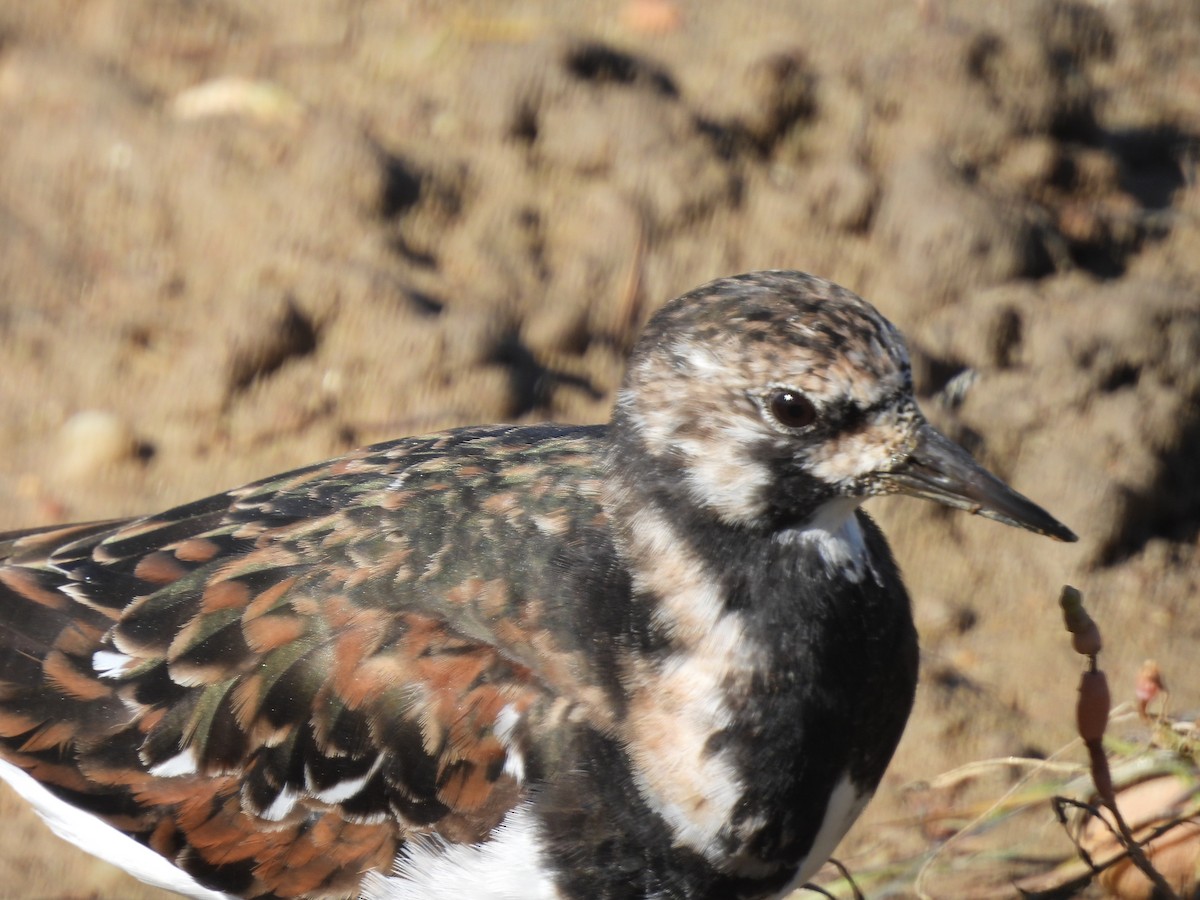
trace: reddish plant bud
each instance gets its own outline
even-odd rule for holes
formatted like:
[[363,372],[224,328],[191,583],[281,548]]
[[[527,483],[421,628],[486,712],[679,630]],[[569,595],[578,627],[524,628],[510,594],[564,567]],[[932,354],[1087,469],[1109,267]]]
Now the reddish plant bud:
[[1097,741],[1101,740],[1106,728],[1111,702],[1110,692],[1104,672],[1099,670],[1090,670],[1082,674],[1079,687],[1079,695],[1077,703],[1077,725],[1080,736],[1087,742]]
[[1149,659],[1142,664],[1135,681],[1135,693],[1139,715],[1144,719],[1148,717],[1148,707],[1159,694],[1167,690],[1159,666],[1155,660]]

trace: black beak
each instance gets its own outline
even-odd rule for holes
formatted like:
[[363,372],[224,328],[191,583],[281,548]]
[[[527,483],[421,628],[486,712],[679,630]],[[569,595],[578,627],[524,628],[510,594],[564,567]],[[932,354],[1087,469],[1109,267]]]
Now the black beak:
[[917,443],[908,460],[892,471],[880,474],[883,481],[895,491],[931,500],[1063,541],[1074,542],[1078,536],[1043,509],[1009,487],[981,466],[964,450],[927,423],[922,423],[917,434]]

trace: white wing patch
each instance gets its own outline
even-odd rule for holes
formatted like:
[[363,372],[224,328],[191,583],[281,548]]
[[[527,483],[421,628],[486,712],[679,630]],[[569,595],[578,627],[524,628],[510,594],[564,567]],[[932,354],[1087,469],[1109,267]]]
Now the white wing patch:
[[494,729],[496,737],[506,749],[507,753],[503,768],[503,772],[519,782],[525,781],[525,764],[524,757],[514,740],[514,732],[520,721],[520,714],[511,703],[504,706],[500,711],[495,720]]
[[276,822],[281,821],[289,815],[295,807],[300,798],[299,794],[294,788],[284,787],[269,806],[261,814],[261,818],[267,821]]
[[102,678],[118,679],[124,676],[128,666],[133,663],[133,658],[126,654],[114,651],[100,650],[93,653],[92,662],[94,671]]
[[235,900],[229,895],[206,888],[154,851],[97,818],[71,805],[54,795],[22,769],[0,758],[0,777],[34,808],[55,834],[99,858],[118,866],[143,882],[199,900]]
[[364,775],[339,782],[323,790],[316,790],[310,770],[306,766],[305,773],[306,786],[315,799],[328,804],[334,804],[343,802],[357,795],[371,778],[375,775],[381,766],[384,758],[381,754]]
[[190,747],[152,767],[148,773],[157,777],[170,777],[194,775],[198,773],[197,758]]
[[410,840],[397,856],[392,876],[369,872],[363,883],[360,900],[443,900],[460,897],[476,900],[561,900],[561,896],[542,860],[543,848],[535,819],[527,807],[521,806],[510,811],[488,840],[478,844],[450,844],[435,836]]
[[825,863],[870,800],[872,793],[861,790],[847,775],[843,775],[836,784],[830,796],[820,828],[807,855],[801,863],[794,879],[778,896],[785,896],[808,881]]

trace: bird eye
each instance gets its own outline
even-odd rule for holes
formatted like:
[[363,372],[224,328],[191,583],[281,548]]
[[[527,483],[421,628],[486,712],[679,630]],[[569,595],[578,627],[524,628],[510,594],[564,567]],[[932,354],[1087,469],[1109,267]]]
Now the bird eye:
[[817,411],[813,403],[800,393],[792,390],[781,389],[773,392],[768,399],[768,406],[771,413],[779,423],[788,428],[802,428],[812,424],[817,419]]

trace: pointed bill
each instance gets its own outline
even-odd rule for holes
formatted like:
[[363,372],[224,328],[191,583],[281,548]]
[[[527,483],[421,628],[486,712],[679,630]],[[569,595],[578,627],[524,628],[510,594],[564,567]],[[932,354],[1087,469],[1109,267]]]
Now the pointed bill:
[[982,467],[963,449],[927,423],[922,423],[917,434],[917,444],[908,460],[890,472],[881,473],[880,477],[887,486],[894,491],[931,500],[1066,542],[1075,542],[1078,536],[1039,506],[1011,488]]

